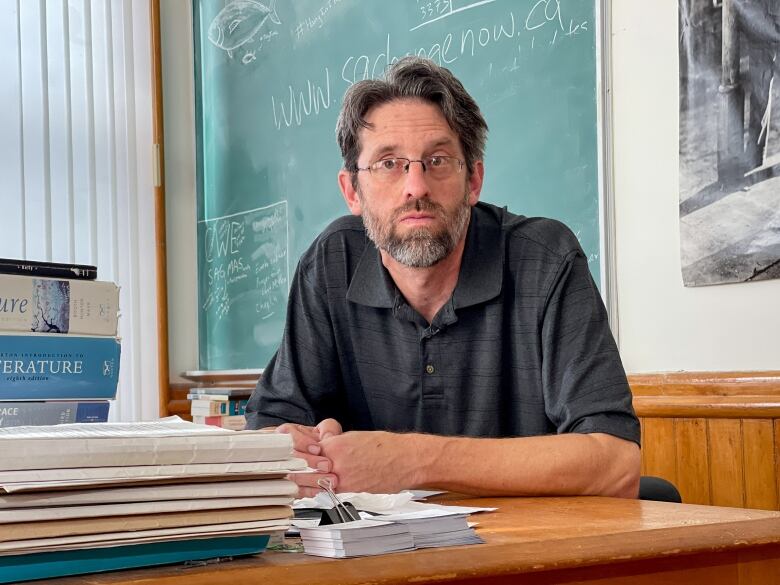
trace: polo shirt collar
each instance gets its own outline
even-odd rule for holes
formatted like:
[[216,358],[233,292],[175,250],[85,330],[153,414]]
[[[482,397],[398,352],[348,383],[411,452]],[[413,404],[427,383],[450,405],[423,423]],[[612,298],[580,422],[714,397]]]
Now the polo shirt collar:
[[[502,284],[503,258],[504,250],[501,244],[501,228],[498,218],[493,218],[491,214],[477,206],[473,208],[458,280],[452,299],[454,309],[470,306],[492,299],[500,293]],[[349,286],[346,297],[348,301],[377,308],[393,308],[399,293],[395,284],[383,264],[378,250],[374,244],[369,240],[361,257]]]
[[382,263],[379,251],[372,241],[366,236],[367,242],[349,286],[346,297],[348,301],[376,308],[393,308],[397,294],[397,288],[388,272]]

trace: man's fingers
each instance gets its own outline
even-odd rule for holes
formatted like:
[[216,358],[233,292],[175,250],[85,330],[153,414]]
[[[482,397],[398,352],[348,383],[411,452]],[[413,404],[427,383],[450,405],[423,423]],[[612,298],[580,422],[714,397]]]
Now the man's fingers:
[[319,432],[316,428],[286,423],[277,427],[276,432],[288,434],[293,438],[293,450],[306,454],[318,455],[322,452],[319,443]]
[[326,473],[332,471],[332,463],[327,457],[318,456],[303,452],[295,451],[292,456],[299,458],[304,459],[309,467],[318,471]]
[[319,423],[315,428],[318,429],[319,435],[321,439],[325,439],[331,436],[342,434],[342,427],[340,423],[335,419],[329,418],[330,419],[325,419]]
[[334,474],[316,473],[292,473],[287,476],[299,486],[298,497],[314,497],[323,489],[317,485],[317,481],[324,478],[330,481],[333,488],[335,490],[338,482],[337,478]]
[[320,432],[318,428],[309,426],[292,423],[285,423],[276,427],[276,432],[281,433],[287,433],[298,432],[309,436],[314,439],[319,440],[320,436]]

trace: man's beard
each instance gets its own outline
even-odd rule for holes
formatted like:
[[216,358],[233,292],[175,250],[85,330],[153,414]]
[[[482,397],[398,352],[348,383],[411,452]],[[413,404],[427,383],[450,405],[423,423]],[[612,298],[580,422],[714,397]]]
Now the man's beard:
[[[359,193],[362,205],[362,218],[368,236],[378,248],[385,251],[395,260],[405,266],[416,268],[425,268],[433,266],[448,256],[454,249],[465,233],[470,215],[470,209],[467,192],[458,206],[451,214],[447,213],[444,207],[425,198],[416,199],[395,210],[387,222],[383,222],[377,218],[366,204],[364,197]],[[396,230],[396,222],[401,216],[415,211],[431,213],[444,222],[444,226],[439,230],[435,231],[426,227],[420,227],[410,231],[402,236]]]

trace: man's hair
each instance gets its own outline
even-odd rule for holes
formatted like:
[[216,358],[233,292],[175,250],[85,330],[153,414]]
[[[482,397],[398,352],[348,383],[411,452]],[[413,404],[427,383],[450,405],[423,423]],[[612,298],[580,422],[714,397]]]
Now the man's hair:
[[[337,139],[346,170],[355,173],[360,152],[359,130],[371,126],[364,118],[372,108],[398,100],[407,99],[419,99],[437,106],[453,131],[459,138],[463,150],[468,173],[472,173],[474,163],[483,158],[488,127],[476,103],[456,77],[447,69],[439,66],[431,60],[409,55],[399,60],[388,69],[383,79],[359,81],[350,87],[344,97],[336,128]],[[353,184],[357,183],[354,175]]]

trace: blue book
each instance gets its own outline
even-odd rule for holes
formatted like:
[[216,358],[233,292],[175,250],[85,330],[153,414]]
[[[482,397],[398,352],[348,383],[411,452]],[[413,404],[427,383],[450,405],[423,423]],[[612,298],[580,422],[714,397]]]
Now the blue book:
[[0,335],[0,401],[30,400],[52,400],[113,399],[116,393],[120,360],[120,344],[118,338],[110,337],[65,336],[54,334],[33,333],[35,334]]
[[58,577],[182,562],[198,560],[249,555],[264,551],[269,539],[268,535],[251,535],[249,536],[231,536],[118,546],[105,548],[88,548],[68,551],[35,553],[9,556],[0,556],[0,583],[15,583],[20,581]]
[[0,402],[0,428],[35,425],[52,425],[70,423],[106,422],[108,418],[110,402],[106,401],[83,401],[79,402],[71,401],[20,401],[18,402]]

